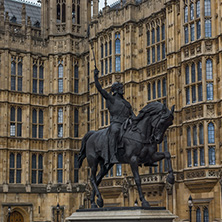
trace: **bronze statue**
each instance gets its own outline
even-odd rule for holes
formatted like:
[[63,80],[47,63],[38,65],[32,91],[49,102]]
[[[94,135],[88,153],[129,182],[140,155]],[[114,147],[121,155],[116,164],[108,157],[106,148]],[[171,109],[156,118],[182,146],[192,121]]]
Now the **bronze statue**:
[[131,118],[135,116],[133,112],[132,108],[129,102],[126,101],[123,96],[124,92],[123,89],[123,85],[120,83],[116,82],[112,85],[111,90],[112,93],[108,93],[106,90],[102,89],[102,88],[98,80],[98,75],[99,71],[96,67],[94,74],[95,84],[98,90],[104,98],[105,98],[107,107],[110,113],[110,124],[108,134],[108,146],[104,147],[105,149],[106,147],[105,165],[108,165],[110,163],[118,163],[118,160],[116,159],[117,145],[118,137],[120,130],[122,124],[129,118]]
[[[105,176],[115,163],[129,163],[131,167],[138,190],[139,196],[143,207],[149,207],[149,203],[145,199],[141,187],[141,180],[138,171],[138,166],[143,164],[146,166],[153,166],[155,162],[159,161],[165,158],[168,163],[168,174],[167,181],[172,184],[174,183],[174,178],[171,161],[171,157],[169,152],[157,152],[157,145],[163,141],[163,137],[166,130],[172,123],[173,120],[174,106],[172,107],[171,111],[164,105],[158,102],[151,102],[142,109],[137,117],[133,114],[131,105],[123,98],[123,88],[121,84],[115,83],[112,88],[113,95],[104,91],[98,81],[98,70],[95,68],[95,83],[98,90],[106,100],[111,117],[111,128],[112,128],[114,124],[114,129],[110,129],[110,127],[99,131],[89,131],[84,137],[82,141],[82,145],[79,156],[79,169],[82,165],[82,161],[86,158],[91,169],[91,181],[93,188],[91,199],[91,207],[96,209],[95,196],[97,194],[97,203],[99,207],[103,207],[103,200],[98,188],[98,187],[104,176]],[[111,161],[109,161],[109,156],[107,156],[107,150],[111,149]],[[96,175],[98,164],[100,164],[100,172]],[[121,136],[117,137],[116,132]],[[132,121],[128,120],[132,117]]]

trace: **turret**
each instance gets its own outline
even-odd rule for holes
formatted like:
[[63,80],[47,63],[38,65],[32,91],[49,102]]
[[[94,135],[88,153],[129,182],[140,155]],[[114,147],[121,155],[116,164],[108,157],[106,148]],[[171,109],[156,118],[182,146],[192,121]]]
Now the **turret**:
[[64,34],[68,33],[76,35],[84,36],[87,34],[87,30],[91,17],[91,0],[42,0],[42,33],[45,38],[50,35],[55,35]]

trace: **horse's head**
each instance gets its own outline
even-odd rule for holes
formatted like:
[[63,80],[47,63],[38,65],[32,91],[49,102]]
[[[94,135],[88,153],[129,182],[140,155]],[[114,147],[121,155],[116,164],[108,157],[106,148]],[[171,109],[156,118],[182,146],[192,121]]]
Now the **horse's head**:
[[151,121],[152,129],[153,127],[152,133],[152,137],[153,141],[154,141],[159,144],[162,142],[164,134],[166,130],[169,126],[173,124],[174,114],[173,116],[174,110],[174,105],[171,109],[171,110],[168,109],[165,104],[164,104],[161,111],[157,114],[153,116],[153,121]]

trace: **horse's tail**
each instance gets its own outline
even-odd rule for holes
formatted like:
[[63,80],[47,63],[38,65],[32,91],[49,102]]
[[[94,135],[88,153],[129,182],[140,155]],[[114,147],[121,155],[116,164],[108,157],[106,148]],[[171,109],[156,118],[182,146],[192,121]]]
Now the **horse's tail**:
[[83,161],[86,157],[86,143],[89,138],[95,131],[90,131],[86,133],[82,140],[82,143],[80,152],[78,156],[78,167],[81,168]]

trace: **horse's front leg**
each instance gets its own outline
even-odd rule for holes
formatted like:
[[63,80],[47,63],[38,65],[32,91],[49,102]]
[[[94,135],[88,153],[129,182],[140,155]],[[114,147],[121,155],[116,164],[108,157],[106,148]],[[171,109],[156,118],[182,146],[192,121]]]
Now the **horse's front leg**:
[[141,181],[138,170],[138,164],[137,157],[133,156],[131,159],[130,164],[132,172],[133,172],[134,178],[135,181],[138,189],[139,197],[142,203],[142,206],[145,207],[150,207],[149,203],[146,201],[142,192],[141,183]]
[[165,152],[157,152],[152,155],[152,160],[155,162],[159,161],[165,158],[167,160],[168,168],[169,175],[167,176],[167,180],[170,184],[174,184],[175,180],[173,173],[172,165],[171,160],[171,156],[169,152],[167,151]]

